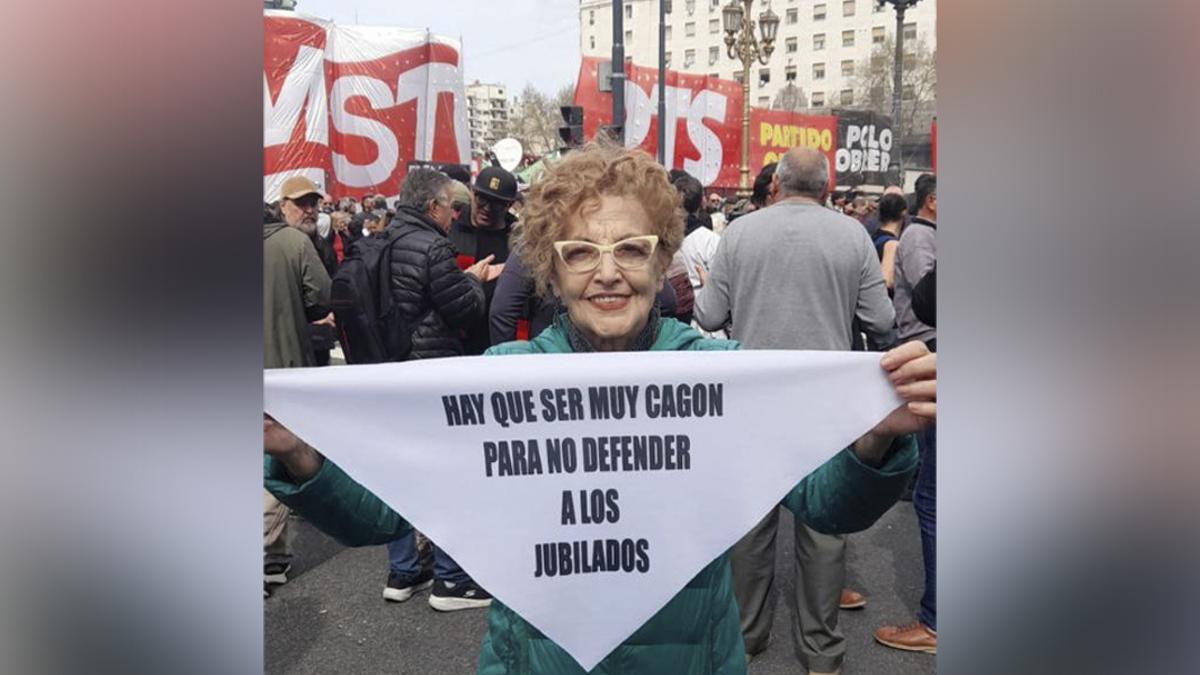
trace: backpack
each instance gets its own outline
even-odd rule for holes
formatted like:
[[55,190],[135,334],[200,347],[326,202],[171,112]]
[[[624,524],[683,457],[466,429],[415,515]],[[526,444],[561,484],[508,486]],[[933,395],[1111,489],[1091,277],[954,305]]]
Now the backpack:
[[384,238],[368,237],[355,241],[331,281],[331,304],[347,364],[377,363],[406,360],[411,350],[411,328],[404,320],[399,310],[393,302],[390,290],[390,265],[393,245],[402,235],[390,228]]

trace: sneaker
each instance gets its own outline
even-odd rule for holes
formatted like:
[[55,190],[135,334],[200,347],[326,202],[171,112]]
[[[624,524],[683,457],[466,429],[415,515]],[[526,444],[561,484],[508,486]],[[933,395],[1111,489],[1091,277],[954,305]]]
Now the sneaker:
[[405,575],[394,572],[389,573],[386,586],[383,591],[383,598],[388,601],[395,602],[404,602],[420,591],[430,588],[433,584],[432,572],[428,570],[423,570],[415,576]]
[[289,572],[291,567],[289,563],[277,563],[269,563],[264,565],[264,580],[265,584],[270,584],[279,585],[287,582],[287,572]]
[[845,588],[841,591],[839,606],[842,610],[853,609],[859,609],[865,607],[867,603],[867,599],[861,594],[851,589]]
[[937,636],[935,632],[920,622],[920,620],[905,626],[887,626],[877,629],[874,634],[875,639],[886,646],[901,650],[936,654]]
[[456,584],[438,579],[434,582],[429,601],[430,606],[436,610],[446,612],[468,609],[488,607],[492,601],[492,596],[472,580]]

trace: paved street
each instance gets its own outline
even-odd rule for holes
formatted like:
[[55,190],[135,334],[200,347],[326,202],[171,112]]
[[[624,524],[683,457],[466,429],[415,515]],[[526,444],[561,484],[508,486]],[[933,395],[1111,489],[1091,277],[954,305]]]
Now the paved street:
[[[270,673],[391,673],[452,675],[474,673],[479,646],[486,627],[486,610],[438,614],[426,604],[427,592],[403,604],[386,603],[380,596],[386,576],[385,548],[346,549],[317,531],[306,522],[295,518],[297,555],[290,581],[265,601],[265,672]],[[880,623],[912,620],[919,601],[922,584],[921,553],[916,520],[910,503],[900,502],[869,531],[851,536],[847,585],[866,594],[870,602],[864,610],[841,612],[849,647],[843,675],[879,675],[935,673],[935,656],[894,651],[875,644],[870,634]],[[785,601],[780,600],[769,651],[750,664],[751,675],[778,675],[801,671],[793,655]],[[791,516],[784,510],[786,524],[779,543],[784,553],[779,562],[783,591],[790,593],[792,560]]]

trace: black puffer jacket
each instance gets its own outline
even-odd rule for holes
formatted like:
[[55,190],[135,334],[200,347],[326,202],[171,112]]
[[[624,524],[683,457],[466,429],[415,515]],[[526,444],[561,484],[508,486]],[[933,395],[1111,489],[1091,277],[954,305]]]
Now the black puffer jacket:
[[454,246],[436,223],[414,209],[402,206],[387,229],[396,229],[399,236],[392,248],[390,277],[392,298],[408,323],[414,326],[410,358],[432,358],[462,355],[464,351],[463,329],[485,317],[485,299],[482,286],[478,280],[458,269]]

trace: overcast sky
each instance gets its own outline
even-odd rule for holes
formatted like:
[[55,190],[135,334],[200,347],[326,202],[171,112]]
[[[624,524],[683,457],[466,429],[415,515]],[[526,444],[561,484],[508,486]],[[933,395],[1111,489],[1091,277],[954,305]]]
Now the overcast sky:
[[565,84],[574,84],[578,72],[580,55],[579,44],[578,3],[574,0],[505,0],[498,2],[483,0],[297,0],[296,11],[346,24],[387,25],[430,30],[434,33],[463,40],[464,81],[500,82],[508,87],[511,96],[519,93],[528,82],[550,96]]

